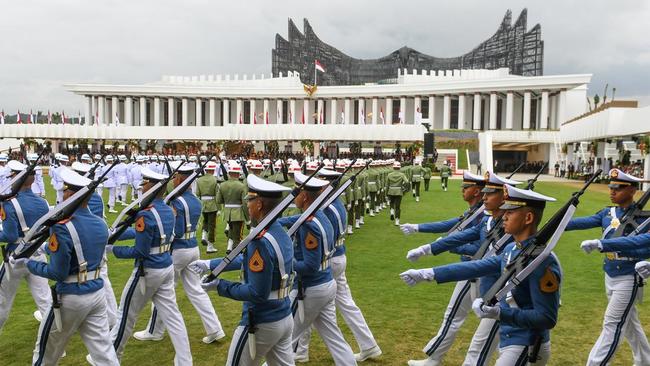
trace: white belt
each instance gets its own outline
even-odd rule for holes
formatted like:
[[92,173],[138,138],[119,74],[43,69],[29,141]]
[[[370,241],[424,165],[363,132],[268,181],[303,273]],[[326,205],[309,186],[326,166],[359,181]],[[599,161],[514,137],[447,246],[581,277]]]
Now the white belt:
[[415,178],[419,178],[422,176],[418,175],[414,175],[411,177]]
[[164,244],[156,247],[152,247],[149,252],[150,255],[162,254],[170,251],[171,247],[171,244]]
[[326,269],[330,267],[330,257],[327,258],[321,262],[320,269],[321,271],[328,270]]
[[64,283],[75,283],[82,284],[88,281],[89,277],[91,280],[98,279],[100,276],[101,267],[100,267],[95,270],[91,271],[84,271],[73,275],[69,275],[65,280]]
[[240,208],[243,206],[240,204],[225,204],[225,208]]
[[188,240],[196,237],[196,231],[190,231],[185,233],[182,238]]
[[607,252],[606,255],[607,259],[611,260],[628,261],[638,261],[641,259],[637,258],[629,257],[619,256],[619,254],[615,252]]
[[288,297],[293,287],[295,276],[295,271],[290,274],[286,274],[282,277],[281,282],[281,287],[276,290],[272,290],[267,299],[270,300],[275,300],[282,299]]
[[335,248],[337,248],[343,246],[345,242],[345,237],[344,239],[343,234],[341,234],[341,238],[338,239],[335,244]]
[[374,182],[369,182],[366,184],[371,185],[375,185],[378,183]]
[[216,197],[214,196],[201,196],[201,198],[199,198],[203,201],[212,200]]
[[509,291],[506,296],[506,303],[512,308],[519,308],[519,307],[511,292]]

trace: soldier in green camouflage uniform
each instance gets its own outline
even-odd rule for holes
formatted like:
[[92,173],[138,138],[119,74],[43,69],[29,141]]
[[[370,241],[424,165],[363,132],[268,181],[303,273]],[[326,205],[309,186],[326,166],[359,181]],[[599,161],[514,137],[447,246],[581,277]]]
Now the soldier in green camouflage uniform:
[[359,228],[361,224],[364,225],[364,218],[367,207],[368,209],[367,202],[368,193],[367,190],[367,174],[364,169],[365,165],[362,161],[357,161],[355,171],[356,172],[362,171],[357,176],[355,183],[356,183],[356,191],[355,198],[357,199],[357,203],[356,207],[357,211],[357,216],[355,222],[355,228]]
[[420,186],[422,179],[423,173],[423,169],[421,165],[421,161],[417,160],[414,164],[411,169],[411,176],[412,192],[417,202],[419,202],[420,194]]
[[431,168],[428,166],[424,166],[423,169],[423,173],[424,187],[425,191],[429,191],[429,184],[431,179],[432,173]]
[[376,211],[378,214],[378,193],[380,189],[380,179],[379,162],[373,161],[370,166],[367,172],[367,184],[366,182],[369,198],[369,216],[374,217]]
[[239,179],[241,168],[238,163],[231,163],[229,166],[229,179],[220,184],[217,196],[217,204],[224,204],[223,213],[223,221],[226,222],[226,227],[228,239],[227,246],[227,254],[231,251],[234,244],[238,244],[242,239],[244,223],[247,221],[247,214],[245,213],[244,200],[247,194],[247,188]]
[[405,174],[400,171],[401,165],[398,161],[393,164],[393,171],[387,175],[388,191],[387,193],[390,201],[390,219],[395,221],[395,225],[399,227],[399,222],[401,214],[401,202],[404,192],[408,191],[410,187],[410,181]]
[[[355,220],[355,184],[350,184],[340,197],[345,206],[347,213],[347,234],[353,234],[353,227]],[[348,163],[342,160],[337,162],[336,166],[336,170],[341,173],[348,167]],[[344,174],[341,180],[341,184],[348,180],[353,174],[351,170]]]
[[448,183],[448,179],[451,175],[451,169],[449,165],[448,161],[445,161],[443,166],[441,168],[440,172],[441,182],[441,186],[443,190],[443,191],[447,191]]
[[196,196],[202,201],[202,216],[203,220],[202,229],[202,238],[201,242],[206,248],[206,253],[216,253],[217,250],[214,246],[216,238],[216,224],[219,207],[217,203],[218,185],[217,179],[214,173],[218,165],[213,162],[208,162],[205,168],[205,174],[196,180]]

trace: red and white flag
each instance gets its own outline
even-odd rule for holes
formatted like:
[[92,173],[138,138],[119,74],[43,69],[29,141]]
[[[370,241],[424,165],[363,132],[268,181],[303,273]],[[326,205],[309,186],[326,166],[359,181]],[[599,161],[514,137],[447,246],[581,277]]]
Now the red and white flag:
[[305,115],[304,110],[303,110],[301,118],[301,123],[304,124],[305,124]]
[[257,116],[254,112],[252,118],[253,118],[252,122],[251,120],[252,124],[256,124],[257,122]]
[[278,108],[277,111],[277,118],[276,122],[277,124],[281,124],[282,123],[281,118],[280,108]]
[[34,122],[33,110],[30,110],[30,112],[28,118],[28,124],[33,124]]
[[5,114],[3,109],[0,113],[0,124],[3,125],[5,124]]
[[345,117],[344,108],[342,108],[341,111],[341,124],[345,124]]
[[80,110],[78,113],[78,124],[81,125],[82,123],[82,116]]
[[52,122],[52,116],[50,111],[48,109],[47,122],[49,124],[53,123]]
[[18,110],[16,119],[16,123],[18,124],[22,124],[20,113],[20,111]]
[[316,70],[317,70],[321,72],[325,73],[325,70],[318,60],[315,60],[315,66]]
[[325,110],[321,109],[320,114],[320,122],[319,120],[320,124],[324,124],[324,111]]
[[66,119],[64,110],[63,112],[62,110],[61,117],[62,124],[66,124]]
[[383,109],[383,107],[381,107],[380,110],[380,118],[381,124],[384,124],[385,122],[384,114]]
[[294,123],[293,118],[293,116],[291,110],[289,110],[289,117],[288,122],[289,124],[293,124]]
[[265,117],[265,124],[267,124],[268,126],[269,122],[269,113],[267,110]]

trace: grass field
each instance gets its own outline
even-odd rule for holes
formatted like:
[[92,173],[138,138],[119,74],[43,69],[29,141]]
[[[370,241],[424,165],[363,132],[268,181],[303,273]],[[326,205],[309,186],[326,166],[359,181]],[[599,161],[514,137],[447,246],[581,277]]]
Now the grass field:
[[[408,268],[422,268],[457,261],[457,256],[449,254],[424,258],[413,265],[405,259],[407,250],[435,239],[436,235],[418,234],[406,237],[388,219],[387,209],[378,216],[373,218],[366,216],[366,224],[347,239],[348,253],[347,276],[356,301],[362,310],[384,354],[380,360],[366,363],[372,365],[405,365],[408,359],[423,358],[422,348],[437,331],[454,285],[421,284],[411,288],[402,283],[397,274]],[[600,237],[600,230],[565,233],[556,250],[564,270],[562,305],[557,326],[552,332],[552,365],[584,365],[590,349],[598,336],[606,303],[601,265],[602,255],[594,253],[586,255],[578,248],[581,240]],[[206,345],[201,342],[204,332],[197,314],[180,287],[177,296],[188,330],[195,365],[224,365],[232,333],[239,320],[241,304],[210,293],[212,301],[228,336],[221,343]],[[24,283],[16,298],[11,315],[0,336],[0,365],[26,365],[30,362],[38,325],[32,316],[35,306]],[[446,219],[461,213],[465,207],[459,193],[459,180],[451,180],[449,192],[441,192],[436,180],[432,180],[431,190],[424,193],[418,204],[409,194],[402,202],[402,223],[417,223]],[[127,345],[122,365],[172,365],[174,351],[167,335],[162,342],[140,342],[132,338]],[[462,362],[466,348],[478,322],[471,313],[445,361],[445,365],[457,365]],[[605,185],[593,186],[583,197],[576,215],[590,215],[609,203]],[[579,184],[568,183],[537,183],[537,191],[559,198],[557,202],[548,206],[546,218],[562,205]],[[111,279],[118,299],[131,272],[132,262],[111,257],[109,266]],[[86,349],[76,335],[67,348],[67,355],[60,365],[85,365]],[[329,365],[333,363],[322,342],[316,335],[312,340],[309,365]],[[618,353],[612,365],[632,365],[631,351],[625,343]],[[650,323],[650,306],[645,303],[639,306],[642,324]],[[356,353],[359,348],[339,316],[339,324]],[[223,223],[219,221],[218,244],[221,254],[225,248]],[[139,318],[136,330],[143,329],[149,315],[148,308]],[[53,192],[48,192],[49,201],[53,203]],[[110,214],[109,223],[114,220],[116,214]],[[236,274],[228,274],[226,278],[235,278]]]

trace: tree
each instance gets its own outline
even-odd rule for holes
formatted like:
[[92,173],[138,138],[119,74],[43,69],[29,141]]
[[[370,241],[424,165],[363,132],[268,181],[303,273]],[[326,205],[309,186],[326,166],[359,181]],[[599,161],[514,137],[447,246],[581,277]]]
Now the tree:
[[600,98],[598,94],[596,94],[593,98],[594,104],[594,108],[597,108],[600,100]]

